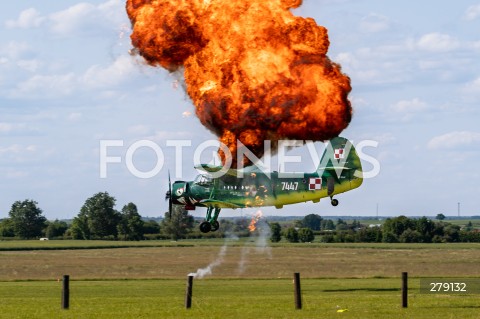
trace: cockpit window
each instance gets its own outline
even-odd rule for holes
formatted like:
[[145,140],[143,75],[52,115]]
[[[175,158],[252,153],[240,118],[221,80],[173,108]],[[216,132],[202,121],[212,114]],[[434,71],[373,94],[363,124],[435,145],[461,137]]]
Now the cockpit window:
[[194,183],[201,186],[210,186],[213,182],[212,177],[209,175],[208,175],[202,174],[204,175],[199,175],[195,178]]

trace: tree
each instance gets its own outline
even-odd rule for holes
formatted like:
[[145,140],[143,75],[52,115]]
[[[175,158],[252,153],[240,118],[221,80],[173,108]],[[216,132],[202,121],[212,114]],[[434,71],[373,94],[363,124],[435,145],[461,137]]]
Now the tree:
[[143,232],[145,234],[159,234],[160,232],[160,225],[154,220],[149,220],[145,222],[144,221]]
[[381,227],[365,227],[356,232],[356,241],[359,242],[381,242],[382,238],[382,232],[380,228]]
[[0,237],[14,237],[15,235],[15,233],[11,219],[7,218],[0,221]]
[[304,243],[308,242],[312,242],[315,238],[314,234],[312,229],[308,228],[301,228],[298,232],[298,237],[299,241]]
[[321,216],[320,216],[316,214],[309,214],[304,217],[302,221],[302,227],[306,228],[310,228],[312,230],[321,230],[321,224],[322,220]]
[[287,240],[288,241],[294,243],[298,242],[298,234],[297,230],[293,227],[289,227],[286,231],[284,235]]
[[435,224],[429,219],[425,217],[423,217],[416,220],[415,230],[422,236],[419,238],[419,242],[425,242],[427,243],[431,242],[433,237],[433,233],[435,229]]
[[270,241],[274,243],[279,242],[281,239],[281,227],[279,223],[274,222],[269,224],[271,232]]
[[16,236],[25,239],[40,237],[42,234],[42,230],[45,226],[46,218],[42,214],[42,210],[36,206],[38,203],[32,200],[25,200],[23,201],[17,201],[13,204],[9,213],[10,219]]
[[117,227],[119,235],[123,236],[124,240],[138,240],[143,239],[144,231],[144,223],[139,213],[138,214],[137,206],[133,203],[129,203],[123,207],[120,216],[120,221]]
[[52,222],[47,221],[47,226],[45,230],[45,236],[48,238],[60,237],[63,236],[66,231],[67,231],[68,227],[67,223],[63,221],[56,220]]
[[422,242],[422,234],[416,230],[408,229],[407,229],[400,235],[399,240],[400,242],[405,243],[417,243]]
[[414,230],[416,225],[415,221],[403,215],[398,217],[392,218],[388,218],[386,219],[384,224],[383,225],[383,230],[384,234],[392,233],[393,234],[398,237],[402,234],[405,230],[410,229]]
[[446,218],[444,214],[440,213],[436,215],[436,219],[441,221],[445,219]]
[[74,218],[71,226],[70,229],[71,234],[74,239],[91,239],[91,234],[90,229],[88,223],[88,216],[85,214],[79,214],[78,216]]
[[244,232],[249,233],[249,228],[250,220],[249,220],[245,218],[235,219],[235,225],[233,231],[236,232]]
[[329,233],[330,234],[326,234],[322,236],[320,240],[322,241],[320,242],[327,243],[332,243],[336,240],[335,239],[334,235]]
[[472,231],[474,229],[473,224],[470,220],[466,225],[464,229],[466,231]]
[[456,225],[448,224],[444,229],[444,233],[443,240],[446,242],[458,242],[460,238],[460,226]]
[[339,218],[337,221],[337,223],[335,229],[338,231],[344,231],[348,230],[348,224],[343,220]]
[[[116,200],[106,192],[100,192],[87,199],[85,203],[82,207],[78,216],[79,218],[78,223],[84,236],[88,234],[87,238],[91,237],[103,238],[111,236],[117,238],[118,230],[117,232],[117,227],[120,220],[120,215],[114,208]],[[88,227],[88,232],[85,228],[85,220]]]
[[330,219],[322,219],[321,226],[321,230],[335,230],[335,226],[334,222]]
[[164,233],[172,238],[172,240],[177,240],[181,238],[185,238],[185,235],[193,228],[194,220],[193,216],[189,215],[183,206],[179,205],[173,206],[171,215],[167,212],[163,221],[162,220],[161,228]]

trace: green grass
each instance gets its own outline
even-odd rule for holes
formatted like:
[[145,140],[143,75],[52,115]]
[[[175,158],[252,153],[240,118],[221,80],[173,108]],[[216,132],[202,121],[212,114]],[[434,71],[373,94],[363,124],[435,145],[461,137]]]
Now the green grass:
[[[480,277],[480,244],[276,244],[266,250],[257,249],[254,242],[248,241],[228,241],[222,264],[214,270],[214,278],[245,278],[252,279],[289,278],[293,272],[301,272],[304,278],[351,278],[394,277],[407,270],[412,276],[421,277],[447,276],[454,277]],[[203,241],[181,242],[183,246],[158,246],[105,249],[70,249],[38,250],[26,250],[0,251],[0,281],[28,280],[53,280],[69,273],[74,279],[182,279],[189,273],[206,266],[218,257],[220,246],[226,242],[219,240],[201,240]],[[62,248],[68,248],[69,242]]]
[[[294,310],[292,279],[274,280],[194,280],[192,309],[186,311],[184,304],[185,280],[82,281],[72,281],[70,286],[71,298],[69,311],[60,308],[61,283],[54,281],[24,282],[0,282],[0,318],[171,318],[337,318],[432,318],[436,316],[443,318],[478,318],[478,295],[455,296],[451,295],[432,295],[418,293],[419,278],[410,279],[409,308],[401,309],[400,279],[396,278],[383,279],[302,279],[303,310]],[[338,309],[349,309],[345,312],[337,313]]]
[[[193,308],[187,311],[183,305],[187,274],[205,266],[217,258],[224,240],[214,239],[173,242],[167,241],[124,242],[96,241],[22,241],[0,242],[0,280],[0,318],[242,318],[419,318],[478,318],[479,308],[478,295],[432,295],[419,293],[419,277],[463,277],[480,278],[480,244],[291,244],[282,242],[271,246],[267,252],[257,251],[254,237],[237,241],[228,241],[222,264],[214,269],[213,275],[207,279],[194,281]],[[56,280],[64,274],[71,275],[71,306],[69,310],[60,310],[61,282]],[[304,310],[294,310],[292,276],[294,272],[301,272]],[[400,275],[402,271],[409,271],[409,309],[401,309]],[[245,272],[238,273],[240,263],[245,267]],[[338,309],[349,309],[339,314]]]
[[187,246],[193,246],[193,242],[157,241],[118,241],[96,240],[50,240],[46,241],[34,240],[7,240],[3,241],[0,241],[0,251],[10,251],[33,250],[52,250],[75,249],[103,249],[118,248],[141,247],[167,247],[174,246],[178,247]]
[[[45,250],[65,250],[90,249],[140,248],[159,247],[187,247],[210,246],[221,246],[226,242],[233,247],[238,247],[251,244],[255,245],[256,237],[249,237],[236,240],[216,238],[208,239],[197,239],[174,241],[163,240],[127,241],[86,240],[51,240],[47,241],[31,240],[14,240],[0,241],[0,251],[22,251]],[[308,243],[289,243],[284,240],[279,243],[268,243],[270,247],[327,248],[360,248],[385,249],[480,249],[480,243],[428,243],[424,244],[396,243],[322,243],[318,242]]]

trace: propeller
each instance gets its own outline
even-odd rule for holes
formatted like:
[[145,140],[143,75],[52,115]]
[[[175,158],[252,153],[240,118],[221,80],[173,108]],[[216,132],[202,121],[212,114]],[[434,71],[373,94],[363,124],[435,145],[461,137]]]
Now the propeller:
[[171,219],[172,211],[172,187],[170,175],[170,172],[168,172],[168,179],[169,187],[167,193],[166,191],[165,200],[169,199],[169,211],[168,209],[169,214],[169,218]]

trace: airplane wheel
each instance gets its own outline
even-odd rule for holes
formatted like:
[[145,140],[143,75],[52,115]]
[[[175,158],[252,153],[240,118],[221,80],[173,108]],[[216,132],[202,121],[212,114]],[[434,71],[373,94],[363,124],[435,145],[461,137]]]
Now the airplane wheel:
[[211,227],[211,231],[214,232],[218,230],[220,226],[218,221],[214,221],[212,226]]
[[207,233],[211,231],[212,227],[212,226],[209,222],[205,221],[201,223],[199,228],[202,233]]
[[339,202],[337,199],[332,199],[331,201],[331,205],[334,206],[338,206]]

